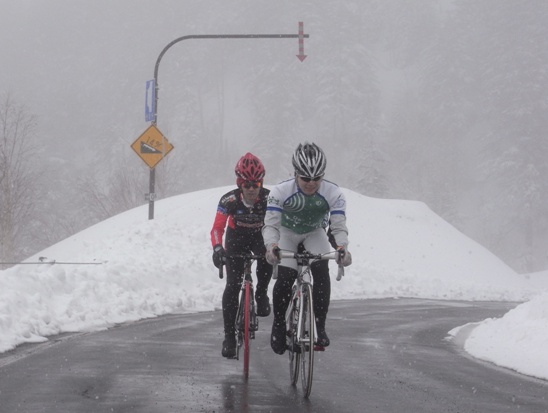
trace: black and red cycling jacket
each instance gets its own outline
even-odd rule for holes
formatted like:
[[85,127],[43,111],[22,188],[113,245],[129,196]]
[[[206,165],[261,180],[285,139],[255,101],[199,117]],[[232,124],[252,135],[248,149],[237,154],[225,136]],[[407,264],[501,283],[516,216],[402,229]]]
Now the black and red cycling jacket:
[[246,206],[242,199],[242,191],[238,188],[231,191],[222,196],[218,205],[211,234],[211,242],[213,247],[219,244],[223,244],[223,237],[226,226],[237,232],[239,235],[254,234],[261,231],[264,221],[269,190],[263,187],[259,190],[259,196],[252,207]]

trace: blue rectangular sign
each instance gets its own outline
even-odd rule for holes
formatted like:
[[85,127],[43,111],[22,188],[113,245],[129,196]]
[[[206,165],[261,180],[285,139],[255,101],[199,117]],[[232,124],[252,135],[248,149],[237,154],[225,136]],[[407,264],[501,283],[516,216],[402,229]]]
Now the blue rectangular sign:
[[155,96],[155,80],[150,80],[146,82],[145,105],[145,119],[148,123],[148,121],[154,121],[155,111],[155,103],[156,105]]

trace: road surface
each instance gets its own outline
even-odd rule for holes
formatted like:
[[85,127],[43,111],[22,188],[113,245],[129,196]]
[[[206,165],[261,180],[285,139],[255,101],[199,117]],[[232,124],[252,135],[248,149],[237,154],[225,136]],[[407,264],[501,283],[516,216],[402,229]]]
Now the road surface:
[[548,412],[548,384],[471,358],[452,342],[446,340],[447,332],[457,326],[491,317],[500,317],[517,304],[493,302],[463,302],[410,299],[332,301],[327,325],[332,344],[324,353],[316,353],[313,389],[309,400],[303,399],[301,388],[289,386],[288,358],[271,352],[269,341],[272,316],[262,319],[251,352],[250,378],[247,382],[242,378],[242,361],[221,358],[222,327],[221,312],[193,314],[175,314],[122,325],[103,332],[60,335],[45,343],[20,346],[14,351],[0,355],[0,413],[35,412],[75,413],[130,412],[137,413],[188,412],[222,413],[227,412],[282,412],[287,413],[310,412],[455,413]]

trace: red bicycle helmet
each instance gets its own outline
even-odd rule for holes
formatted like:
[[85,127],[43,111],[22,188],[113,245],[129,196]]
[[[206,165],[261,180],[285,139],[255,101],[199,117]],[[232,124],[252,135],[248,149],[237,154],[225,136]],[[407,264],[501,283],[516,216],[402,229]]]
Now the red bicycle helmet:
[[236,165],[235,169],[235,173],[238,178],[238,185],[240,184],[240,180],[243,181],[262,181],[265,175],[265,169],[262,163],[259,158],[248,152],[243,156],[239,160]]

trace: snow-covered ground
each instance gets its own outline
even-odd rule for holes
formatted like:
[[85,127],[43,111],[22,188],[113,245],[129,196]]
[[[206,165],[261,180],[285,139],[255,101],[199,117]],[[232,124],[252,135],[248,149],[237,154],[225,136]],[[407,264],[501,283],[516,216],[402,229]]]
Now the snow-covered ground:
[[[232,187],[224,187],[186,194],[155,202],[155,219],[148,221],[148,204],[121,214],[87,229],[31,257],[23,264],[0,272],[0,352],[5,352],[24,342],[40,342],[57,333],[105,329],[117,323],[175,312],[193,312],[219,309],[224,285],[211,261],[209,235],[219,197]],[[471,355],[532,376],[548,380],[548,272],[519,275],[484,248],[459,232],[419,202],[373,199],[345,189],[348,201],[348,216],[353,264],[342,281],[332,283],[332,300],[343,299],[394,297],[415,297],[435,299],[513,301],[522,302],[500,319],[472,320],[465,326],[457,326],[447,334],[449,339],[457,338]],[[43,264],[35,264],[41,257],[46,257]]]

